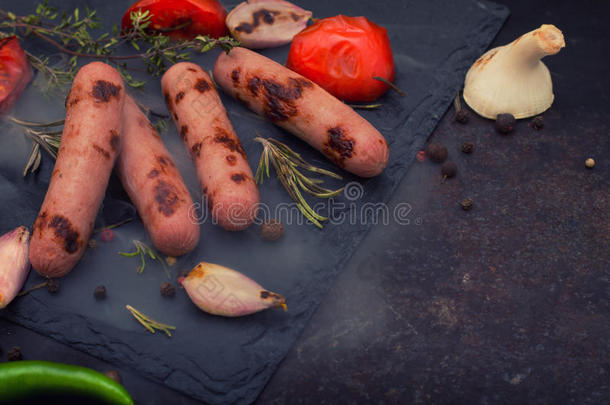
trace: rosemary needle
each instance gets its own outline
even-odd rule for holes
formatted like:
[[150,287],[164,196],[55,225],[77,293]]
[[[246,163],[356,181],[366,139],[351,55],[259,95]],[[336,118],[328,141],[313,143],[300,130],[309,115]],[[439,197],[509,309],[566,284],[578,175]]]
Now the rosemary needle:
[[135,319],[149,331],[154,334],[155,333],[155,329],[160,330],[167,334],[168,338],[172,336],[170,330],[175,330],[176,327],[156,321],[145,315],[136,309],[129,305],[126,305],[126,309],[133,315]]
[[308,177],[298,169],[302,169],[342,180],[340,175],[314,166],[308,163],[297,153],[281,142],[271,138],[256,137],[255,140],[264,146],[255,176],[257,183],[262,184],[265,177],[270,178],[269,166],[273,166],[279,181],[296,204],[301,213],[310,221],[318,227],[322,229],[322,222],[328,219],[314,211],[304,197],[301,191],[319,198],[328,198],[333,197],[341,193],[344,189],[332,190],[321,187],[322,180]]

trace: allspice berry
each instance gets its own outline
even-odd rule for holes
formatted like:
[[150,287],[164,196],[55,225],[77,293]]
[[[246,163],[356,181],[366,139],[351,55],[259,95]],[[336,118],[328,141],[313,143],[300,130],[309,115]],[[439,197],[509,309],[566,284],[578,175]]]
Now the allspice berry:
[[507,134],[513,131],[516,122],[515,117],[511,114],[507,113],[505,114],[498,114],[496,118],[495,124],[497,131],[503,134]]
[[278,220],[274,219],[270,219],[265,221],[261,227],[261,236],[263,240],[270,241],[275,241],[279,239],[283,236],[284,232],[284,227],[282,223]]
[[463,153],[469,154],[473,152],[474,148],[474,144],[470,142],[466,142],[462,144],[462,148],[461,149]]
[[441,172],[444,178],[450,178],[454,177],[457,173],[457,166],[454,162],[448,161],[443,164],[441,168]]
[[60,283],[58,279],[56,278],[48,278],[46,282],[46,287],[49,293],[54,294],[58,293],[60,289]]
[[21,350],[19,346],[13,346],[7,353],[7,360],[10,361],[18,361],[23,360],[23,356]]
[[426,149],[426,154],[432,161],[437,163],[441,163],[445,161],[448,155],[448,151],[446,147],[442,144],[437,142],[433,142],[428,145]]
[[98,285],[94,290],[94,296],[96,300],[101,300],[106,298],[106,294],[107,294],[105,286],[101,285]]
[[595,165],[595,160],[592,158],[587,158],[585,162],[585,166],[590,169],[592,169]]
[[171,283],[167,282],[163,282],[161,285],[160,291],[162,296],[167,297],[173,297],[175,294],[175,288]]
[[469,120],[469,113],[468,111],[464,109],[461,109],[457,111],[454,117],[455,121],[456,121],[462,124],[466,124]]

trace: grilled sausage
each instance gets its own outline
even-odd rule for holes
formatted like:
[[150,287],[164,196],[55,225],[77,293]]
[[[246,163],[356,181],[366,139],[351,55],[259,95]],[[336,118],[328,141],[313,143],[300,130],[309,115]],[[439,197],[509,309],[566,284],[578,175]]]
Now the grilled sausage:
[[157,132],[130,96],[126,96],[123,111],[123,143],[117,162],[117,172],[124,188],[134,204],[151,239],[154,246],[163,253],[172,256],[180,256],[193,250],[198,243],[200,234],[196,218],[189,217],[189,211],[193,206],[193,201],[177,168]]
[[254,220],[259,201],[259,194],[245,153],[228,117],[209,75],[200,67],[192,63],[183,62],[173,65],[162,77],[162,88],[168,109],[172,115],[176,126],[195,163],[200,184],[205,195],[214,221],[227,230],[240,230],[249,226]]
[[216,62],[213,70],[214,80],[223,90],[242,102],[249,108],[297,136],[324,154],[327,158],[344,169],[362,177],[370,177],[380,174],[387,164],[389,152],[387,143],[384,138],[372,125],[353,110],[317,85],[309,80],[270,59],[247,49],[238,47],[231,50],[229,54],[221,53]]
[[66,118],[60,147],[48,190],[38,216],[34,224],[29,255],[32,266],[39,274],[49,277],[60,277],[65,275],[73,268],[84,253],[93,229],[95,219],[104,195],[114,163],[118,154],[121,141],[121,112],[124,101],[124,91],[120,74],[113,68],[101,62],[93,62],[81,68],[75,78],[66,102]]

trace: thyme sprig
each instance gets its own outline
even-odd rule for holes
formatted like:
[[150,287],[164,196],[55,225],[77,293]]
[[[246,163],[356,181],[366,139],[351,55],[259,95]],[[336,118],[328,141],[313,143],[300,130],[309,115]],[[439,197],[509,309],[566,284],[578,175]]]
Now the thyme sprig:
[[339,179],[343,179],[340,175],[314,166],[302,159],[300,155],[292,150],[285,144],[272,138],[266,138],[257,137],[253,139],[262,144],[263,149],[255,177],[258,184],[262,184],[265,177],[270,177],[270,166],[272,165],[281,183],[304,216],[318,227],[322,228],[322,222],[328,219],[314,211],[304,197],[300,190],[319,198],[329,198],[340,194],[344,189],[332,190],[322,187],[323,180],[311,178],[304,175],[299,169],[301,169]]
[[126,309],[133,315],[135,319],[149,331],[154,334],[156,330],[160,330],[164,332],[168,337],[172,336],[170,331],[175,330],[176,327],[156,321],[145,315],[136,309],[129,305],[126,305]]
[[[101,25],[96,11],[86,7],[83,14],[78,7],[69,13],[50,6],[46,0],[38,4],[34,13],[20,16],[0,8],[0,30],[6,30],[20,38],[35,37],[45,42],[69,57],[66,61],[58,66],[52,66],[48,57],[35,55],[25,51],[33,67],[45,75],[50,87],[60,87],[71,82],[76,72],[79,58],[101,60],[114,65],[118,69],[126,83],[133,87],[142,87],[144,82],[133,78],[127,71],[134,68],[126,63],[131,60],[139,60],[143,62],[148,73],[157,76],[163,73],[168,66],[177,62],[190,59],[191,55],[196,52],[203,53],[217,46],[228,52],[232,48],[239,45],[239,42],[228,36],[216,39],[208,36],[198,36],[192,40],[172,41],[168,36],[150,30],[152,14],[148,11],[138,10],[130,14],[132,27],[122,32],[115,23],[111,33],[107,32],[97,35],[96,30],[100,29]],[[125,45],[129,45],[137,53],[127,54],[117,54]]]

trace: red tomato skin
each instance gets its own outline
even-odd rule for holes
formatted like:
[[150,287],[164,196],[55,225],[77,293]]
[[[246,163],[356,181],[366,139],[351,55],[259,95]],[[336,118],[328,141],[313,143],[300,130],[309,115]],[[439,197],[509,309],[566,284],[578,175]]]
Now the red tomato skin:
[[173,39],[180,39],[189,40],[194,38],[198,35],[208,35],[216,39],[229,34],[225,22],[227,12],[218,0],[140,0],[133,4],[122,17],[122,29],[125,30],[131,27],[130,13],[139,10],[149,10],[152,15],[149,29],[162,31],[183,24],[190,19],[192,23],[182,29],[164,32]]
[[24,52],[15,36],[11,36],[0,40],[0,115],[12,108],[21,93],[32,77],[32,71],[30,65]]
[[386,29],[371,22],[365,17],[350,17],[339,15],[318,21],[295,36],[292,42],[286,65],[290,69],[312,80],[339,99],[351,102],[369,102],[375,100],[389,89],[387,85],[373,77],[381,77],[393,82],[395,75],[394,59]]

